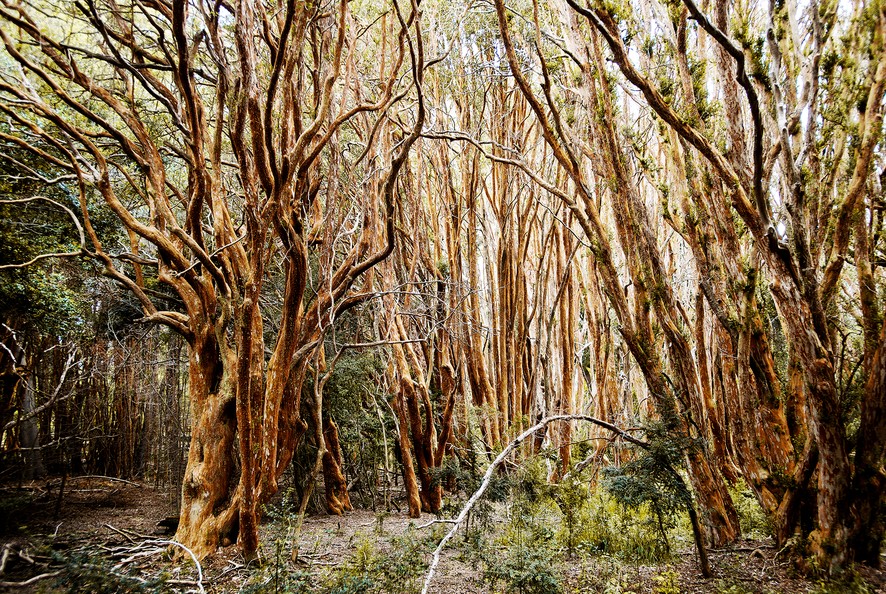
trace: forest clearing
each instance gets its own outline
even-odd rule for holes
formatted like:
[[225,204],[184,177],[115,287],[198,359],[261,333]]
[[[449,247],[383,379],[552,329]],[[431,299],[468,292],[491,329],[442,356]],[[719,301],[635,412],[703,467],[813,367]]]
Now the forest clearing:
[[0,590],[45,592],[500,593],[881,592],[886,474],[886,146],[886,0],[0,0]]

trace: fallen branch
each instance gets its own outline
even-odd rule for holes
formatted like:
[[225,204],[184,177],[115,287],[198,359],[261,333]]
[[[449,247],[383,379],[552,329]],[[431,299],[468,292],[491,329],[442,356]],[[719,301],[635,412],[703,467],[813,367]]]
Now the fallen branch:
[[134,553],[125,558],[115,565],[113,569],[117,570],[122,569],[126,565],[138,559],[145,557],[161,554],[167,550],[166,548],[157,546],[155,548],[144,550]]
[[200,593],[205,594],[205,589],[203,585],[203,574],[201,565],[193,551],[184,545],[174,540],[158,540],[152,541],[158,544],[162,544],[179,547],[189,554],[195,565],[197,570],[197,586]]
[[2,554],[0,554],[0,576],[5,572],[6,565],[12,550],[12,545],[8,544],[5,544],[2,549]]
[[127,540],[132,543],[135,543],[135,540],[130,536],[121,530],[114,527],[109,524],[104,524],[105,527],[119,534],[125,538]]
[[[205,594],[205,589],[203,585],[204,578],[201,564],[192,550],[177,541],[160,539],[149,539],[140,543],[135,547],[128,551],[133,554],[123,560],[114,567],[118,568],[139,558],[164,552],[166,548],[158,548],[145,550],[141,550],[142,547],[152,546],[153,547],[165,547],[174,546],[182,549],[190,556],[196,567],[197,573],[197,579],[196,584],[200,594]],[[114,527],[109,524],[105,524],[106,527],[126,537],[126,534],[121,530]]]
[[100,475],[81,475],[79,476],[75,476],[69,477],[69,480],[97,479],[101,479],[130,485],[135,486],[139,488],[143,488],[142,484],[120,478]]
[[417,529],[421,529],[429,527],[435,524],[444,523],[452,524],[456,523],[456,520],[444,519],[435,519],[423,524],[416,527]]
[[505,460],[522,442],[550,424],[557,421],[586,421],[610,430],[627,441],[645,449],[649,448],[649,444],[632,436],[616,426],[596,418],[584,415],[555,415],[544,419],[515,438],[496,458],[490,465],[487,470],[480,486],[468,501],[454,521],[452,527],[440,542],[434,552],[422,590],[422,594],[427,594],[439,563],[442,550],[455,534],[470,511],[488,488],[495,471]]
[[61,575],[62,571],[55,571],[55,572],[40,574],[22,582],[14,582],[0,581],[0,587],[23,587],[31,585],[41,580]]
[[0,553],[0,575],[4,574],[9,559],[13,554],[18,556],[21,559],[31,564],[36,564],[35,560],[29,556],[26,550],[22,548],[15,548],[20,545],[14,543],[8,543],[2,546],[2,553]]

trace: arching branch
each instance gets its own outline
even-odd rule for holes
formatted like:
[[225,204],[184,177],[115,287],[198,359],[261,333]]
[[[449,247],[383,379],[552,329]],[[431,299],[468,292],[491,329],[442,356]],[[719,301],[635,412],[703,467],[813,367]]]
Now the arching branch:
[[8,200],[0,200],[0,204],[25,204],[37,201],[43,201],[48,202],[65,211],[70,217],[78,231],[80,249],[76,251],[41,254],[24,263],[0,265],[0,270],[22,269],[46,259],[85,256],[91,255],[86,246],[86,237],[83,227],[72,210],[59,202],[43,196],[34,196],[29,198]]
[[645,449],[649,449],[649,444],[633,436],[611,423],[586,415],[555,415],[543,419],[538,423],[526,430],[505,447],[487,469],[480,486],[470,498],[454,521],[449,531],[440,542],[434,552],[422,590],[422,594],[428,594],[433,579],[440,560],[440,555],[445,546],[453,537],[467,517],[470,511],[488,489],[495,471],[520,444],[551,423],[561,421],[585,421],[599,426],[611,431],[626,441]]

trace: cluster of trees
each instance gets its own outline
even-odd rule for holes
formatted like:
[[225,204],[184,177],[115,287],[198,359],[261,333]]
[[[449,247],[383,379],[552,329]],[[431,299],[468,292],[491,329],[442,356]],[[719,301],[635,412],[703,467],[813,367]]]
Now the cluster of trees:
[[[142,316],[137,303],[111,283],[100,281],[88,260],[50,259],[25,267],[15,265],[46,255],[77,249],[77,229],[62,185],[48,187],[22,170],[30,156],[7,146],[2,164],[4,197],[14,196],[0,206],[0,258],[6,270],[0,279],[2,361],[0,371],[0,470],[3,480],[90,474],[150,478],[159,486],[181,481],[183,440],[187,435],[187,402],[181,399],[186,378],[182,361],[184,343],[177,335],[165,334],[150,326],[134,326],[132,321]],[[103,234],[114,234],[114,226],[102,222]]]
[[[780,547],[799,533],[808,553],[825,571],[838,571],[852,561],[879,564],[883,527],[885,348],[883,115],[886,86],[886,3],[629,0],[584,3],[577,0],[443,3],[347,1],[91,0],[63,3],[2,0],[0,99],[4,214],[14,220],[39,202],[49,222],[36,232],[42,241],[5,254],[0,274],[48,278],[64,260],[103,275],[136,301],[129,323],[160,325],[185,342],[190,435],[177,539],[201,557],[235,540],[248,557],[257,551],[259,513],[305,442],[317,449],[301,480],[311,486],[322,473],[327,510],[335,514],[351,508],[346,477],[340,428],[324,407],[324,390],[346,353],[374,348],[385,362],[374,379],[389,404],[410,515],[441,510],[444,485],[437,477],[445,459],[464,447],[489,458],[547,415],[587,414],[625,428],[655,419],[666,435],[703,444],[685,450],[685,463],[708,543],[724,544],[741,533],[726,485],[743,478],[771,520]],[[580,465],[602,458],[608,431],[554,423],[512,454],[526,457],[549,445],[559,453],[549,478],[556,481],[571,469],[575,431],[600,443]],[[28,376],[12,348],[6,348],[0,414],[27,417]],[[5,313],[4,346],[14,343],[16,312]],[[16,445],[8,426],[3,447]],[[19,281],[4,275],[4,291]]]

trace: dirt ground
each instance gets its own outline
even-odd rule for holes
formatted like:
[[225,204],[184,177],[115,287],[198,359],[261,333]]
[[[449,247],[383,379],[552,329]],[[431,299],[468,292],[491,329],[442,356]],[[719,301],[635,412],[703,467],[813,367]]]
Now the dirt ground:
[[[200,585],[210,594],[284,591],[279,587],[280,571],[322,577],[371,555],[380,555],[406,543],[422,543],[417,554],[425,564],[435,543],[449,527],[429,515],[413,521],[403,513],[381,514],[360,510],[339,517],[320,515],[306,517],[297,540],[297,517],[272,512],[260,528],[265,564],[246,564],[232,546],[203,561],[200,581],[194,563],[168,555],[170,535],[157,523],[175,513],[175,498],[144,485],[101,478],[69,479],[57,515],[58,483],[0,487],[0,592],[117,592],[121,591],[200,592]],[[671,565],[631,565],[598,554],[565,559],[558,568],[564,593],[676,594],[713,592],[769,594],[865,592],[886,594],[885,573],[864,568],[843,584],[827,583],[804,576],[766,540],[743,541],[727,549],[710,551],[714,578],[701,577],[693,550],[678,551]],[[440,594],[496,594],[507,590],[492,590],[483,582],[481,571],[455,542],[444,554],[430,591]],[[105,578],[112,574],[128,578],[108,585]],[[419,575],[408,587],[421,584]]]

